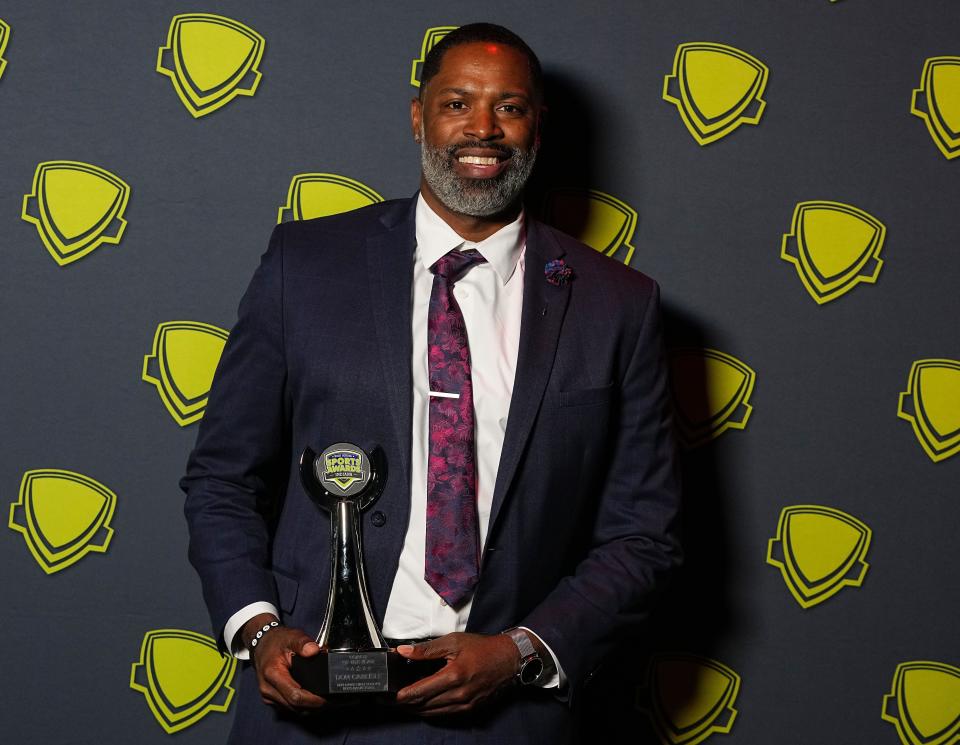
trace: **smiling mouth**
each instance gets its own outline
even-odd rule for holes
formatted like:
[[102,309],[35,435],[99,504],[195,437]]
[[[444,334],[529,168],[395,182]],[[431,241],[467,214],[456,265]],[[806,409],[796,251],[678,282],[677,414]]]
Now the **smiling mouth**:
[[496,165],[501,161],[496,157],[485,157],[465,155],[457,158],[458,162],[465,164],[478,165]]

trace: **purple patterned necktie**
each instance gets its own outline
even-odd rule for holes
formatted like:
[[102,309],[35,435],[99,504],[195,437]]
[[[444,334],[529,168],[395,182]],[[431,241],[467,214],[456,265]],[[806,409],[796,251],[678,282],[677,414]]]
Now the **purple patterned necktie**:
[[[464,319],[452,292],[453,284],[473,265],[486,261],[477,251],[462,252],[455,249],[443,256],[431,267],[434,277],[428,313],[428,356],[430,389],[429,408],[429,449],[427,477],[425,580],[451,606],[458,607],[470,596],[479,578],[479,537],[476,498],[476,481],[473,397],[470,356]],[[436,393],[453,395],[439,397]]]

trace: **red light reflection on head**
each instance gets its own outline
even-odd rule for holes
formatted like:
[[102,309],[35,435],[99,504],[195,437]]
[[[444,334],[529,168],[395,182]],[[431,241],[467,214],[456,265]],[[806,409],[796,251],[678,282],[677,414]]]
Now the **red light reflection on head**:
[[492,54],[499,54],[500,49],[497,45],[492,43],[489,43],[484,46],[486,51]]

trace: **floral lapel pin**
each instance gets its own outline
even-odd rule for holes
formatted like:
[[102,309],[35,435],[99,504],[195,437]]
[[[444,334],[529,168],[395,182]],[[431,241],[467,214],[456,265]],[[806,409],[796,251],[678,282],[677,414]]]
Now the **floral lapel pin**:
[[573,271],[571,267],[567,266],[563,259],[556,259],[547,262],[544,269],[546,280],[550,283],[559,287],[564,285],[573,278]]

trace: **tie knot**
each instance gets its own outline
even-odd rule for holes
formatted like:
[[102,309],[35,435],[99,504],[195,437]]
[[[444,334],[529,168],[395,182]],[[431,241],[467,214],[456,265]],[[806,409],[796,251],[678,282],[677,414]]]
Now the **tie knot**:
[[461,251],[455,248],[443,256],[431,267],[431,271],[451,282],[455,282],[472,266],[476,264],[485,263],[486,259],[476,250]]

